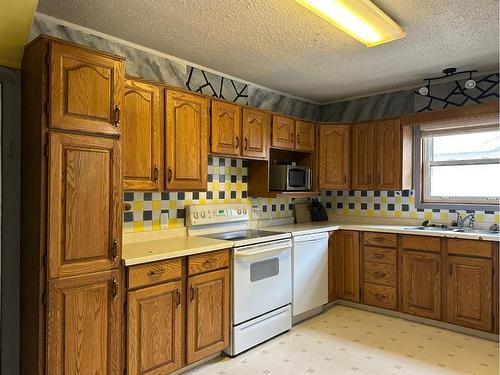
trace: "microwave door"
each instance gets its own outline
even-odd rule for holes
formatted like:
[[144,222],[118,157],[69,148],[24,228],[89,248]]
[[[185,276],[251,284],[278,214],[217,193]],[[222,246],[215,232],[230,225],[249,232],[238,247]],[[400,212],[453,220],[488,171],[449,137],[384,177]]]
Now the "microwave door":
[[288,172],[287,190],[296,190],[294,191],[306,190],[308,189],[307,184],[309,178],[307,169],[299,168],[295,168],[291,167]]

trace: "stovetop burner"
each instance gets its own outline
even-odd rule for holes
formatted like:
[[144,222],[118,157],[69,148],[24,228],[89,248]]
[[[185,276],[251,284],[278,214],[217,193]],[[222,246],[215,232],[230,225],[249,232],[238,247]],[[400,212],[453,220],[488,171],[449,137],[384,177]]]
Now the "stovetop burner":
[[219,233],[203,235],[205,237],[216,239],[232,241],[253,239],[271,236],[276,236],[277,234],[276,232],[261,230],[247,229],[249,230],[240,230],[236,231]]

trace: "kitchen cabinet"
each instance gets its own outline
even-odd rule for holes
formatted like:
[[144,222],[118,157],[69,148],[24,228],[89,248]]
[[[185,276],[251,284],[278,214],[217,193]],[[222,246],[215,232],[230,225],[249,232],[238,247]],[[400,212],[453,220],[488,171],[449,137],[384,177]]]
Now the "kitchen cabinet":
[[374,186],[375,190],[398,190],[402,185],[402,144],[400,118],[376,121],[374,136],[375,165],[374,169],[375,173],[375,181]]
[[352,125],[351,128],[352,143],[351,152],[351,189],[356,190],[373,190],[374,185],[373,184],[373,149],[374,145],[373,140],[373,122],[364,122]]
[[335,232],[329,232],[328,249],[328,302],[331,302],[337,299],[337,274],[336,269],[337,265],[336,252],[336,236]]
[[402,259],[402,293],[403,297],[402,302],[402,308],[403,312],[428,318],[437,320],[441,319],[441,255],[437,253],[409,250],[404,249]]
[[319,190],[334,189],[344,190],[349,188],[349,125],[335,124],[319,125],[319,149],[318,153],[319,163]]
[[244,107],[243,109],[242,126],[242,131],[243,141],[241,155],[250,158],[264,159],[268,158],[269,154],[270,121],[270,116],[268,112],[257,110],[252,108]]
[[298,120],[295,123],[295,131],[296,135],[295,140],[295,150],[302,151],[306,151],[310,152],[314,151],[315,145],[315,132],[316,126],[314,123]]
[[49,60],[50,79],[49,90],[50,94],[49,107],[49,126],[53,128],[111,135],[118,135],[120,131],[121,114],[123,97],[124,72],[123,59],[62,42],[51,40],[49,44],[50,56]]
[[121,271],[114,270],[48,281],[47,329],[47,350],[46,373],[50,375],[69,374],[122,374],[121,367],[121,353],[122,349],[121,338],[123,313]]
[[271,146],[281,148],[290,149],[294,149],[295,143],[295,120],[292,118],[277,115],[273,115],[272,120],[272,139]]
[[162,87],[152,84],[131,79],[127,79],[125,83],[122,128],[121,136],[123,151],[122,157],[123,179],[123,186],[125,190],[158,191],[162,189],[163,164],[162,145],[162,135],[164,125],[163,110],[164,104]]
[[169,373],[182,368],[182,335],[183,323],[182,306],[184,298],[182,291],[182,282],[178,280],[128,292],[127,341],[128,350],[127,357],[127,372],[132,375],[141,374],[148,374]]
[[211,104],[211,153],[222,154],[230,156],[239,156],[242,143],[241,130],[241,108],[239,105],[223,101],[212,99]]
[[338,298],[358,302],[360,301],[360,269],[359,233],[355,231],[347,231],[341,230],[336,234],[337,265],[337,292]]
[[199,95],[171,89],[166,91],[166,176],[166,190],[206,190],[207,182],[208,148],[208,116],[210,103],[209,99]]
[[48,270],[49,278],[63,277],[111,269],[120,267],[121,256],[120,247],[122,217],[121,212],[121,199],[120,146],[118,139],[96,137],[58,132],[49,134],[49,172],[48,203],[49,207],[48,238]]
[[229,346],[230,320],[230,288],[229,269],[225,269],[214,271],[188,277],[187,286],[189,293],[189,299],[187,309],[186,360],[188,364],[192,363],[223,350]]

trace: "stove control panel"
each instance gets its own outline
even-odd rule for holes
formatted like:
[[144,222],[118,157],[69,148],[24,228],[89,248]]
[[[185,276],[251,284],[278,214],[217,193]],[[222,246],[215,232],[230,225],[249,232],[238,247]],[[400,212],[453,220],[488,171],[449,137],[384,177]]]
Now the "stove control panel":
[[247,205],[243,203],[235,203],[233,204],[224,204],[202,205],[191,205],[186,207],[186,214],[187,226],[206,225],[219,223],[223,223],[247,221],[249,220],[249,214]]

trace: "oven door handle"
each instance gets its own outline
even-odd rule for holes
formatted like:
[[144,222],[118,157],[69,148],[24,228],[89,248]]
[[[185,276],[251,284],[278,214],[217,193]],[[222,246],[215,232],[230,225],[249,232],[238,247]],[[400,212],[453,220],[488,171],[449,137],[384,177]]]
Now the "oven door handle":
[[239,258],[248,258],[252,257],[265,255],[267,258],[267,256],[276,255],[280,254],[291,248],[289,245],[284,245],[286,246],[267,247],[263,249],[259,250],[247,250],[237,251],[235,252],[235,256]]

